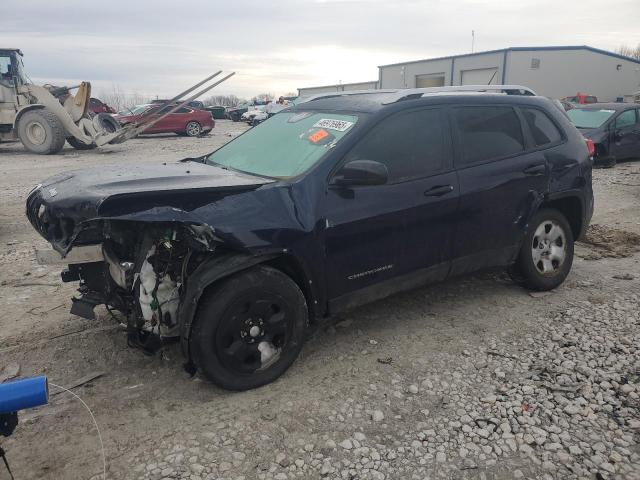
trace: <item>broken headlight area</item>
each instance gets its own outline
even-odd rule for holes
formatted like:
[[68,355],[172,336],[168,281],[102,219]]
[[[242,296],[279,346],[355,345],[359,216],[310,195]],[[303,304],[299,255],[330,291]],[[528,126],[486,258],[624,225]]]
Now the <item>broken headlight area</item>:
[[110,311],[116,310],[125,315],[130,344],[152,352],[161,347],[163,338],[178,337],[180,333],[179,308],[188,277],[205,257],[213,253],[215,246],[206,232],[212,230],[207,227],[169,224],[150,225],[131,222],[103,221],[102,261],[73,264],[63,273],[63,281],[80,281],[80,298],[74,298],[71,313],[90,319],[95,318],[94,307],[103,303]]
[[75,227],[75,223],[73,219],[57,215],[51,209],[51,207],[46,205],[42,198],[41,190],[34,190],[29,196],[27,203],[27,208],[26,213],[29,220],[33,227],[46,239],[55,245],[62,243],[73,236]]

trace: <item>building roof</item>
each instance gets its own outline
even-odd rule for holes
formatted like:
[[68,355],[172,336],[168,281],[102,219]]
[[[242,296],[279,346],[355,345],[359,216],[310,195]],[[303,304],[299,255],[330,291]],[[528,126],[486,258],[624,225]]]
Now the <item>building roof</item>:
[[357,85],[371,83],[376,83],[379,81],[377,80],[371,80],[369,81],[363,81],[347,83],[343,83],[326,85],[317,86],[305,87],[299,87],[298,90],[325,88],[336,87],[352,86]]
[[20,49],[16,48],[8,48],[0,47],[0,51],[11,51],[18,52],[21,56],[22,54],[22,53]]
[[379,68],[385,67],[398,66],[416,63],[420,63],[429,61],[444,60],[498,53],[513,51],[550,51],[573,50],[587,50],[596,53],[614,57],[640,64],[640,60],[604,50],[584,45],[577,46],[557,46],[535,47],[510,47],[506,48],[472,53],[432,58],[411,61],[382,65],[380,65]]

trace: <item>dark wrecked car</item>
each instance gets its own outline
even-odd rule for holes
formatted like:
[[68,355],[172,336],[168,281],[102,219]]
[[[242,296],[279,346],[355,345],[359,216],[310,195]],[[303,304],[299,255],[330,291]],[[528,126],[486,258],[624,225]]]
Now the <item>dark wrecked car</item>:
[[566,113],[572,122],[585,137],[594,143],[594,152],[593,159],[595,164],[612,167],[619,161],[633,159],[640,159],[640,107],[636,104],[614,103],[601,103],[576,107]]
[[423,93],[419,90],[331,96],[310,101],[278,114],[207,156],[170,163],[82,170],[53,176],[28,195],[27,214],[32,224],[71,264],[62,274],[64,281],[80,281],[80,297],[73,300],[72,312],[91,319],[95,305],[105,304],[127,316],[130,343],[152,350],[159,346],[159,337],[179,337],[186,359],[215,383],[227,389],[244,390],[272,382],[288,368],[300,352],[307,328],[327,315],[415,286],[488,267],[507,266],[514,277],[530,289],[549,290],[561,284],[571,269],[574,242],[589,224],[593,208],[590,161],[584,139],[557,107],[543,97],[480,93],[463,95]]

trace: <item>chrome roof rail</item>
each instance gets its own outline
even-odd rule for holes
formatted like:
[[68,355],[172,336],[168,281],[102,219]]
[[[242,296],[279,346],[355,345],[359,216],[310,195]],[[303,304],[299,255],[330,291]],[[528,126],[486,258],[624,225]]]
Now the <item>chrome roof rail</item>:
[[425,95],[433,95],[465,92],[466,93],[492,93],[501,94],[533,96],[537,95],[533,90],[527,87],[519,85],[464,85],[462,86],[449,86],[422,88],[398,89],[377,89],[346,91],[329,92],[300,97],[294,101],[295,105],[322,99],[346,96],[367,94],[372,95],[380,95],[382,98],[381,104],[385,105],[409,98],[419,98]]
[[448,86],[423,88],[403,89],[396,90],[395,94],[390,96],[381,103],[386,104],[390,104],[410,97],[419,98],[425,95],[432,95],[454,93],[490,93],[514,95],[536,96],[537,94],[531,89],[527,87],[519,85],[465,85],[461,86]]

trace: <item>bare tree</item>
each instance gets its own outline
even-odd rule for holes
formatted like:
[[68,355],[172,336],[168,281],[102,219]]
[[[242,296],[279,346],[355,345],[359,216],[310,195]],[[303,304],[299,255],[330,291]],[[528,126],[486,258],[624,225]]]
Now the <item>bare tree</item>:
[[640,60],[640,44],[638,44],[635,48],[626,45],[622,45],[616,49],[616,53],[625,56],[639,60]]
[[261,93],[253,97],[253,101],[257,103],[263,103],[268,102],[274,100],[275,96],[275,94],[271,93]]
[[235,95],[212,95],[203,100],[204,104],[210,106],[229,106],[234,107],[241,103],[245,102],[245,100],[241,99]]
[[151,101],[149,97],[137,92],[125,93],[120,86],[114,84],[109,91],[105,90],[101,91],[99,97],[103,102],[112,107],[117,111],[118,111],[138,105],[148,103]]

